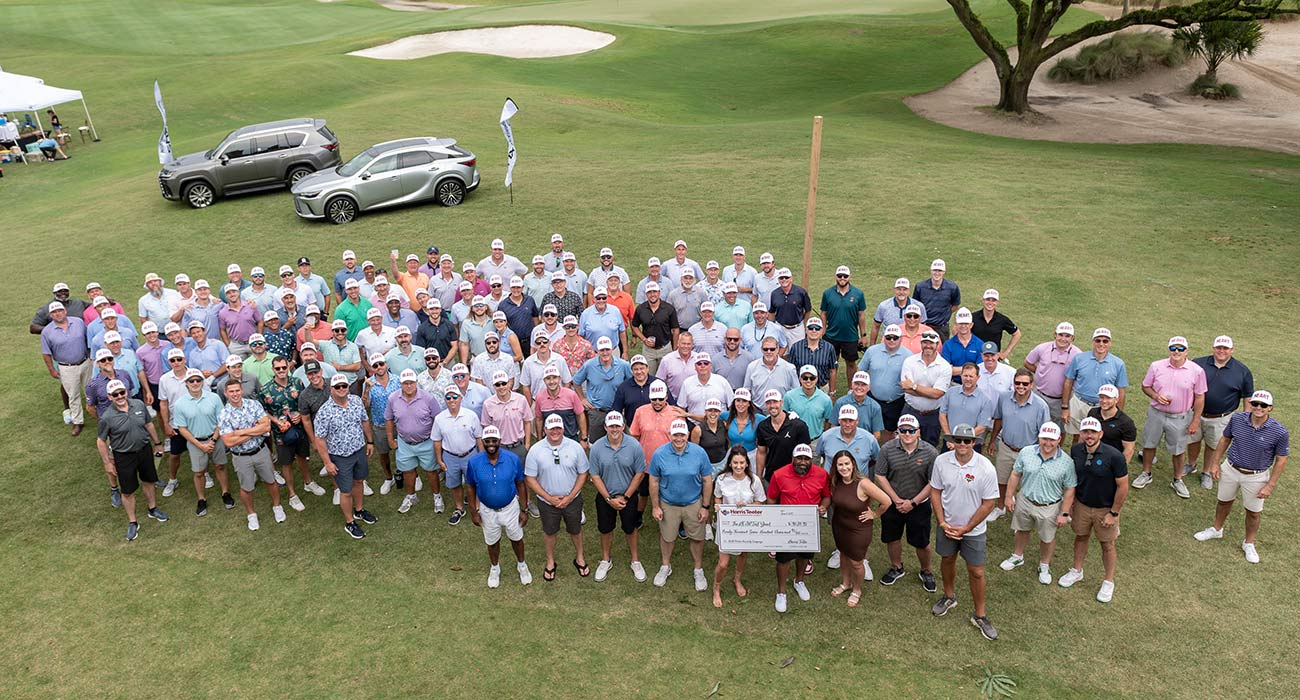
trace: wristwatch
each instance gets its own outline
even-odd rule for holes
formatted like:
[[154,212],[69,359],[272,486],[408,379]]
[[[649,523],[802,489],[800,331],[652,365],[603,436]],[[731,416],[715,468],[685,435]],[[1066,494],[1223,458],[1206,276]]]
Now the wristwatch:
[[1111,510],[1110,512],[1109,510],[1109,514],[1114,517],[1119,517],[1120,513],[1116,511]]

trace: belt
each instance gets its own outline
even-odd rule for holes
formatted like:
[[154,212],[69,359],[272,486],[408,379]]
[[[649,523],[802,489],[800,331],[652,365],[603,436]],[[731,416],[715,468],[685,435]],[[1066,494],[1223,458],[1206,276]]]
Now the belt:
[[1242,468],[1235,465],[1229,464],[1233,469],[1245,475],[1256,475],[1264,472],[1269,470],[1267,468],[1263,470],[1254,470]]
[[1026,500],[1032,504],[1041,507],[1049,507],[1061,502],[1061,499],[1058,499],[1052,502],[1048,503],[1039,503],[1030,499],[1029,500],[1026,496]]
[[1056,400],[1062,399],[1062,396],[1055,396],[1049,395],[1042,391],[1038,391],[1039,394],[1044,397]]
[[799,327],[803,324],[784,325],[786,324],[777,324],[789,330],[791,330]]
[[403,442],[409,445],[414,446],[424,444],[425,441],[415,441],[413,442],[404,438],[401,438]]
[[1217,419],[1226,416],[1230,415],[1230,411],[1229,413],[1209,414],[1202,414],[1201,419]]
[[1007,442],[1003,439],[999,438],[999,442],[1011,449],[1019,451],[1024,447],[1017,447]]
[[930,415],[938,412],[939,409],[925,410],[921,410],[911,407],[912,412],[918,415]]
[[508,449],[516,447],[523,444],[523,440],[519,440],[511,443],[504,443],[500,446]]
[[264,446],[260,446],[254,450],[243,452],[239,452],[232,449],[227,451],[233,454],[239,456],[251,456],[261,452]]
[[82,361],[74,363],[61,362],[57,362],[58,365],[63,366],[70,366],[72,367],[79,366],[85,363],[86,361],[84,358]]
[[869,393],[869,395],[871,398],[879,403],[894,403],[903,400],[901,396],[893,400],[888,400],[880,399]]
[[1097,402],[1091,402],[1083,399],[1076,393],[1072,395],[1072,398],[1078,399],[1080,402],[1092,407],[1096,407],[1099,405],[1099,401]]
[[467,451],[460,454],[453,452],[444,449],[443,452],[452,456],[459,458],[463,458],[467,456],[473,452],[473,450]]

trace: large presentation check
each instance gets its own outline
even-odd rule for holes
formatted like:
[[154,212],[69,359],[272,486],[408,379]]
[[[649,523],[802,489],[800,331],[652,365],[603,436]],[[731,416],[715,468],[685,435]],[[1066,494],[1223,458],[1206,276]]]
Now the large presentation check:
[[724,506],[718,509],[716,542],[720,550],[733,552],[820,552],[820,518],[817,505],[749,505],[744,507]]

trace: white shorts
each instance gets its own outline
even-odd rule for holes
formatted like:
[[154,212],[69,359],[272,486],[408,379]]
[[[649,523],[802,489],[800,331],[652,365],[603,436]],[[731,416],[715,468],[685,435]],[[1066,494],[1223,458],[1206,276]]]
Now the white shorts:
[[1258,497],[1258,492],[1269,480],[1271,470],[1266,470],[1252,474],[1244,474],[1233,467],[1225,460],[1221,467],[1217,497],[1220,502],[1230,502],[1236,500],[1240,492],[1243,507],[1248,511],[1258,513],[1263,510],[1265,500]]
[[806,333],[804,325],[800,324],[790,328],[783,327],[787,341],[787,347],[803,339],[804,341]]
[[1158,447],[1163,436],[1167,451],[1172,455],[1177,456],[1185,453],[1189,438],[1188,428],[1190,424],[1192,414],[1190,410],[1177,414],[1167,413],[1149,405],[1141,437],[1142,449],[1154,449]]
[[1203,442],[1206,450],[1216,450],[1232,414],[1228,413],[1216,418],[1201,418],[1198,431],[1190,435],[1188,440],[1189,444]]
[[503,528],[508,539],[513,542],[522,540],[524,535],[522,527],[519,523],[520,511],[517,498],[501,509],[496,511],[479,502],[479,512],[482,522],[482,529],[485,543],[490,546],[499,543]]

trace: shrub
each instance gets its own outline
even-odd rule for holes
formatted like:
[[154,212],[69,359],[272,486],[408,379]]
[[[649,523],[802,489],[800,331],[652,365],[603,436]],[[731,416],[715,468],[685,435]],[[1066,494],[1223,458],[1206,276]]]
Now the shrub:
[[1095,44],[1084,47],[1074,56],[1060,59],[1049,71],[1048,78],[1060,82],[1079,82],[1087,84],[1125,79],[1141,74],[1153,66],[1177,67],[1183,64],[1187,56],[1182,46],[1175,43],[1166,36],[1155,32],[1139,32],[1118,34]]
[[1222,100],[1227,99],[1239,99],[1241,95],[1239,87],[1230,83],[1219,83],[1216,77],[1206,74],[1202,74],[1188,87],[1188,94],[1208,99]]

